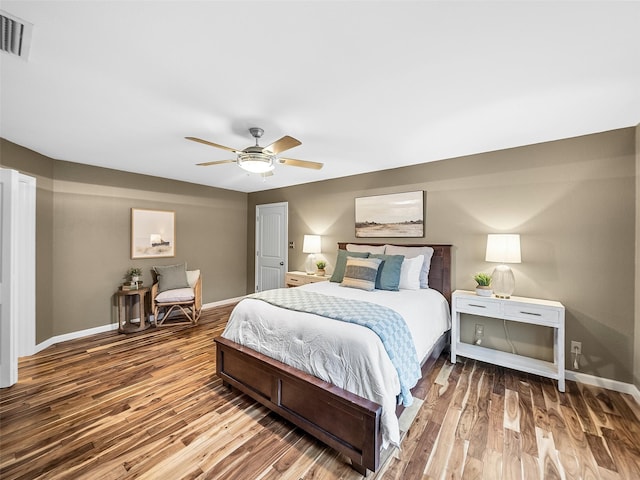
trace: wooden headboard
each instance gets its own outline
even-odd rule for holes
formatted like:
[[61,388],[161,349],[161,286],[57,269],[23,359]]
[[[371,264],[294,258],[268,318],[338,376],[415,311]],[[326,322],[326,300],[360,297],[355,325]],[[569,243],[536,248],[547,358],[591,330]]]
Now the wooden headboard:
[[[392,244],[405,247],[422,247],[426,246],[434,248],[434,253],[431,262],[428,281],[429,287],[440,291],[451,305],[451,253],[452,245],[415,244]],[[382,246],[390,243],[374,243],[368,242],[364,243],[356,242],[338,242],[338,248],[345,250],[347,243],[358,245]]]

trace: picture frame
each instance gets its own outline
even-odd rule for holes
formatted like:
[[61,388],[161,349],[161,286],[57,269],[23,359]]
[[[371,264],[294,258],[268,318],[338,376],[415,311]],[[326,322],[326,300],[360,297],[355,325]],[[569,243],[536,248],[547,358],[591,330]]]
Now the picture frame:
[[355,238],[393,237],[398,238],[413,238],[424,237],[424,191],[419,191],[408,192],[362,197],[355,198]]
[[131,259],[175,257],[175,212],[171,211],[131,208]]

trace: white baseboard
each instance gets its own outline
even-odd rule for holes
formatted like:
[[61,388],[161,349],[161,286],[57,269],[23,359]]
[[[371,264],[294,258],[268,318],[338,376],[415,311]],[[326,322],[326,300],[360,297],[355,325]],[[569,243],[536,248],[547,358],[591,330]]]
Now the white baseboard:
[[[79,338],[99,333],[101,333],[118,329],[118,324],[115,323],[69,333],[55,336],[50,338],[35,346],[33,354],[37,353],[52,345],[62,342]],[[235,303],[241,300],[244,296],[232,298],[205,304],[202,306],[203,310]]]
[[73,332],[52,337],[39,344],[36,345],[34,353],[37,353],[52,345],[62,342],[79,338],[99,333],[101,333],[118,329],[118,323],[114,324],[110,324],[79,331]]
[[640,405],[640,390],[633,384],[613,380],[568,370],[564,372],[566,379],[571,380],[585,384],[596,386],[623,393],[631,394]]
[[204,304],[202,305],[203,310],[226,305],[239,302],[241,300],[246,297],[244,296],[239,296],[241,297],[237,297],[223,300],[215,302]]

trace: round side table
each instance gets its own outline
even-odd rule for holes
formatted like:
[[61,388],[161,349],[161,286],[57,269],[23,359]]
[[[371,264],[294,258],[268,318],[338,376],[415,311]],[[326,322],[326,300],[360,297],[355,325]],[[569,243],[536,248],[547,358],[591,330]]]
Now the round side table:
[[118,314],[119,326],[118,331],[122,333],[130,333],[142,331],[149,328],[148,315],[146,307],[146,296],[150,290],[147,286],[132,290],[119,290],[116,292],[118,303]]

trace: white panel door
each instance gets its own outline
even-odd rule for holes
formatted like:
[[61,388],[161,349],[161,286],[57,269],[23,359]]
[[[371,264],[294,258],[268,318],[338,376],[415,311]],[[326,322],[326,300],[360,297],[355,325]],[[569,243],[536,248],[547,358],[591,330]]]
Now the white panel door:
[[287,249],[288,243],[288,202],[260,205],[256,206],[256,258],[255,277],[256,283],[255,292],[284,287],[288,261]]

